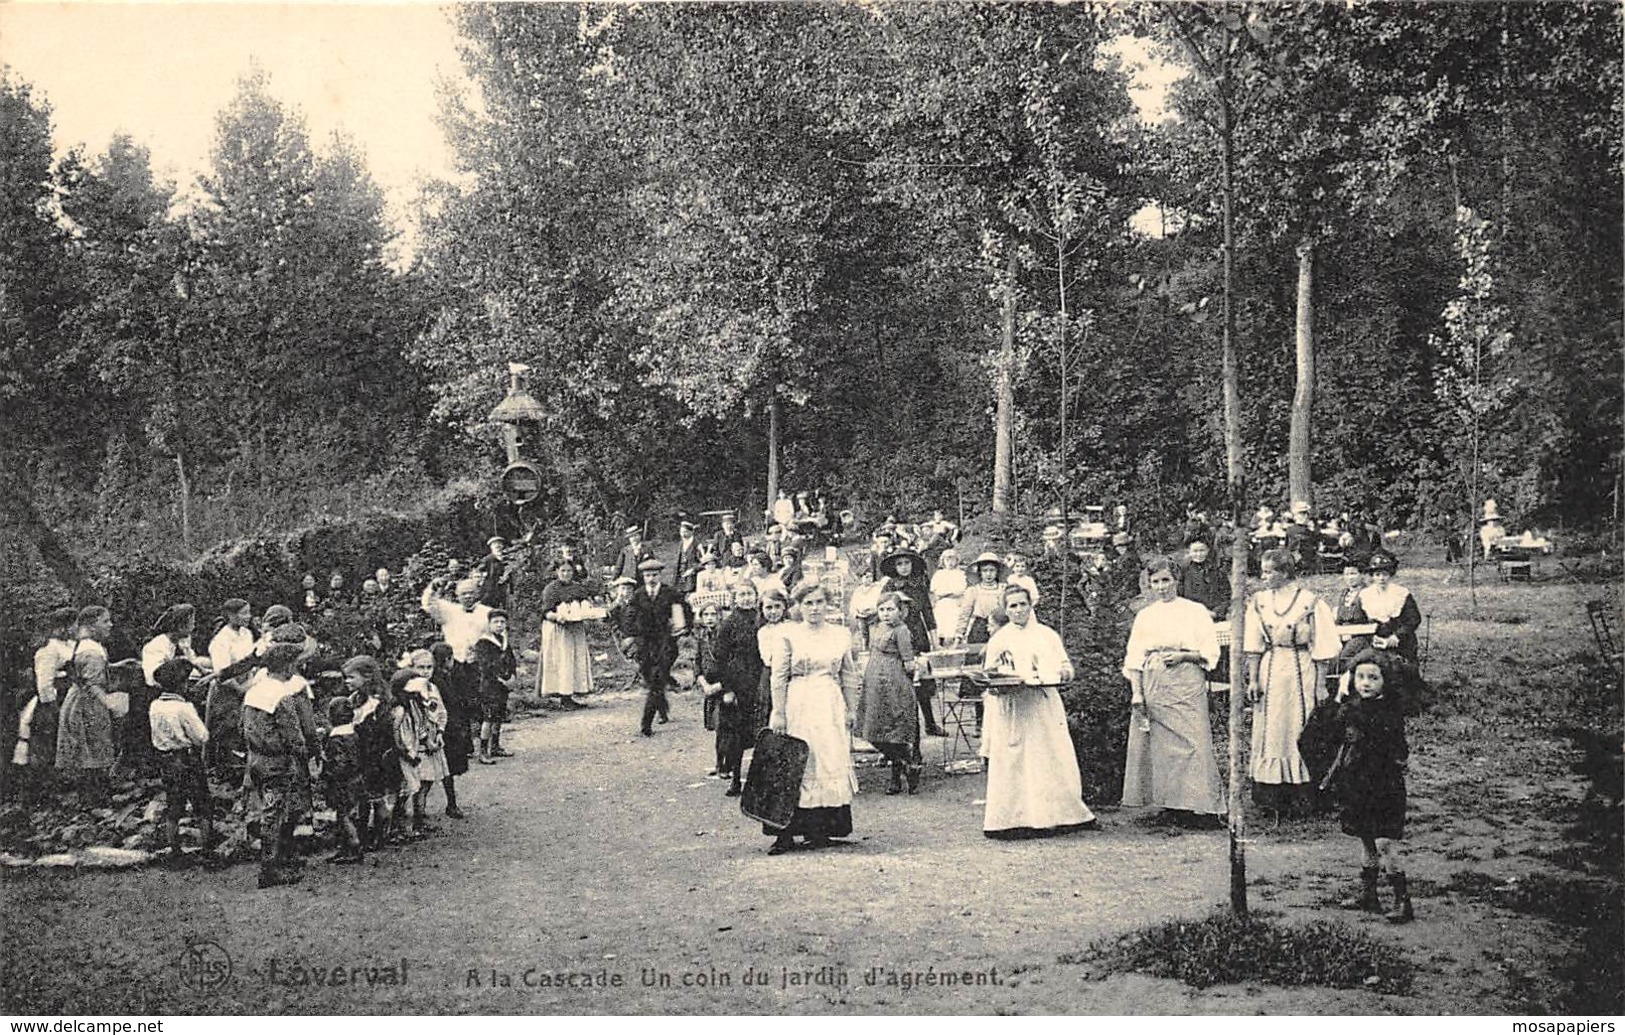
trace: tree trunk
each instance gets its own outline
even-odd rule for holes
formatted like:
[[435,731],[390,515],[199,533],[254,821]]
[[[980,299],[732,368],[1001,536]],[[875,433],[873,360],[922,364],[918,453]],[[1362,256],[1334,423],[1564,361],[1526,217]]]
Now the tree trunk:
[[1007,265],[1002,337],[997,369],[995,461],[992,507],[994,513],[1003,515],[1009,513],[1013,462],[1012,427],[1014,403],[1013,385],[1015,350],[1015,284],[1017,269],[1016,252],[1011,244]]
[[178,475],[179,511],[180,509],[182,547],[188,560],[193,557],[193,545],[191,519],[191,500],[190,485],[185,464],[182,455],[178,454],[174,458]]
[[[1069,314],[1065,272],[1066,248],[1067,237],[1062,231],[1056,242],[1057,282],[1059,305],[1057,332],[1058,361],[1060,372],[1059,450],[1060,460],[1059,485],[1059,505],[1063,517],[1070,513],[1070,486],[1071,474],[1068,444],[1069,379],[1070,373],[1067,332]],[[1058,609],[1058,630],[1064,639],[1067,631],[1068,601],[1068,575],[1066,561],[1068,551],[1063,549],[1061,553],[1062,560],[1060,597]]]
[[1313,288],[1314,242],[1306,239],[1297,248],[1298,274],[1296,324],[1296,352],[1297,382],[1291,413],[1288,466],[1290,498],[1292,502],[1313,503],[1311,465],[1311,426],[1314,378],[1313,313]]
[[[28,472],[0,464],[0,528],[12,532],[33,547],[40,559],[68,591],[73,602],[81,606],[97,601],[97,594],[78,562],[38,511],[33,502],[32,476]],[[0,542],[10,539],[10,535],[0,535]]]
[[767,484],[766,505],[764,509],[770,512],[778,496],[780,472],[780,445],[781,401],[775,388],[770,398],[768,410],[769,428]]
[[1245,530],[1245,489],[1242,438],[1240,423],[1238,358],[1235,345],[1233,178],[1234,158],[1234,131],[1230,76],[1232,32],[1227,26],[1223,31],[1220,60],[1222,72],[1217,85],[1221,121],[1223,220],[1223,302],[1222,365],[1228,501],[1235,532],[1232,542],[1232,594],[1230,616],[1231,644],[1229,663],[1230,696],[1228,742],[1230,902],[1233,913],[1248,913],[1246,880],[1244,783],[1241,744],[1245,684],[1243,658],[1247,544]]

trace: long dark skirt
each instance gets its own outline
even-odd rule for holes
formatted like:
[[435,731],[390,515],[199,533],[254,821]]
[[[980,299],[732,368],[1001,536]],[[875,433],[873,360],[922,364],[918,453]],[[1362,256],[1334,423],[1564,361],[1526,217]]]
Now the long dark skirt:
[[455,708],[448,700],[447,705],[448,724],[444,733],[444,755],[450,776],[462,775],[468,772],[470,758],[473,752],[473,736],[470,716],[460,702]]
[[768,726],[771,719],[772,707],[771,678],[771,668],[764,666],[758,683],[755,713],[751,721],[756,730],[747,731],[748,741],[754,745],[755,735]]
[[744,751],[754,740],[756,730],[747,727],[746,719],[749,710],[742,707],[737,703],[729,705],[720,702],[720,695],[716,695],[718,703],[715,712],[715,742],[716,758],[721,772],[741,776],[740,765]]
[[764,835],[775,837],[803,836],[810,839],[827,838],[842,838],[851,834],[853,827],[850,805],[815,808],[797,808],[789,825],[781,830],[762,825]]

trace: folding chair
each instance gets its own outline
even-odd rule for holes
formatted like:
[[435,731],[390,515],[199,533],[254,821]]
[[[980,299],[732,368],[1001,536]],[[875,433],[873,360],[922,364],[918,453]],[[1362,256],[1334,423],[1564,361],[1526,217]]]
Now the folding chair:
[[967,688],[974,690],[974,686],[963,677],[939,681],[942,694],[942,727],[948,734],[942,763],[945,770],[952,771],[959,757],[961,743],[971,758],[979,758],[978,743],[972,743],[973,736],[979,739],[976,710],[983,700],[979,692],[971,696],[963,696]]
[[1625,654],[1622,654],[1617,631],[1614,625],[1615,614],[1613,609],[1605,600],[1595,600],[1587,603],[1587,611],[1599,653],[1614,673],[1616,681],[1625,677]]

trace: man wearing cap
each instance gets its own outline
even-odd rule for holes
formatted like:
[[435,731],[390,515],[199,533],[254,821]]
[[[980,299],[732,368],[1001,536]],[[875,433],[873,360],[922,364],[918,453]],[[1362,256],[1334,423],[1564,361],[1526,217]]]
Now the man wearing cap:
[[695,526],[692,521],[684,519],[679,522],[679,548],[676,565],[677,574],[676,589],[681,598],[696,591],[697,586],[697,578],[700,566],[699,559],[700,545],[695,534]]
[[479,602],[487,607],[506,609],[511,585],[511,570],[504,557],[507,542],[502,536],[494,536],[487,540],[488,552],[475,571],[481,582]]
[[622,548],[613,574],[617,577],[623,576],[639,578],[639,564],[654,557],[653,547],[644,541],[641,527],[636,525],[625,528],[626,545]]
[[732,554],[732,544],[738,543],[743,547],[744,539],[738,528],[735,514],[730,511],[721,515],[721,529],[713,535],[712,543],[713,551],[722,565],[730,566],[728,560]]
[[650,557],[639,564],[640,583],[616,615],[624,651],[634,657],[647,689],[647,695],[641,719],[640,734],[652,737],[652,724],[656,717],[664,724],[669,718],[669,707],[666,696],[671,677],[670,670],[677,657],[677,646],[673,626],[673,612],[680,609],[680,600],[674,589],[662,581],[663,562]]

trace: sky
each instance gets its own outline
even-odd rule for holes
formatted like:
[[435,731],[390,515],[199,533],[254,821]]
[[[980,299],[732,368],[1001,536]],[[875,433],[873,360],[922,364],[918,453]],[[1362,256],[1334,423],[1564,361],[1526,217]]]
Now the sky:
[[[302,113],[318,150],[336,129],[355,139],[385,194],[393,224],[409,241],[411,202],[423,177],[450,176],[450,153],[435,121],[439,81],[466,85],[446,8],[426,3],[323,4],[50,2],[0,0],[0,64],[8,65],[51,104],[57,153],[81,144],[93,155],[104,150],[114,134],[123,131],[150,150],[155,171],[186,193],[208,165],[217,114],[231,101],[237,80],[256,63],[269,73],[271,94]],[[1138,41],[1119,41],[1115,46],[1137,83],[1133,95],[1143,117],[1157,119],[1172,69],[1150,59]]]
[[150,149],[155,171],[184,190],[207,168],[217,115],[234,95],[237,80],[256,63],[269,73],[271,94],[302,113],[317,149],[338,129],[357,141],[375,178],[384,189],[398,227],[421,177],[450,174],[450,155],[436,123],[436,83],[444,76],[462,80],[453,29],[443,8],[427,4],[286,4],[45,3],[0,1],[0,58],[51,104],[57,152],[81,144],[95,155],[121,130]]

